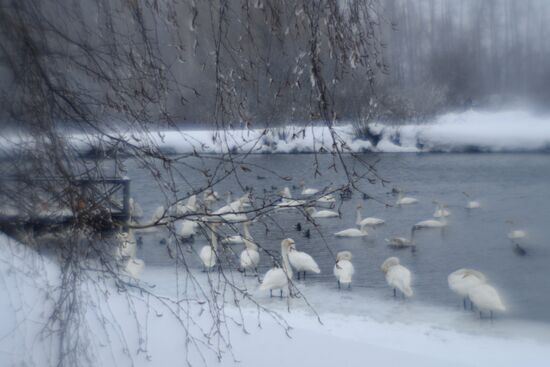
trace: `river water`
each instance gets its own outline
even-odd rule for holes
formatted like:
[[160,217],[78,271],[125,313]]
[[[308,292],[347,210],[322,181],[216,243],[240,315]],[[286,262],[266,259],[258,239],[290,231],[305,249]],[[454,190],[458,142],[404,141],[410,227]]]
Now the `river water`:
[[[377,200],[365,200],[357,193],[349,200],[337,203],[343,218],[318,220],[318,231],[304,221],[303,215],[293,209],[271,213],[272,218],[252,226],[251,233],[262,248],[277,254],[282,238],[290,237],[294,239],[299,250],[308,252],[318,263],[322,272],[318,275],[309,275],[305,283],[337,290],[332,271],[335,253],[342,250],[351,250],[356,271],[353,283],[353,292],[365,293],[365,303],[370,297],[389,298],[391,294],[379,266],[388,256],[398,256],[403,264],[412,271],[415,295],[410,302],[419,302],[441,307],[458,308],[462,301],[447,288],[447,275],[458,268],[467,267],[481,270],[500,292],[509,309],[504,317],[550,322],[550,157],[544,154],[365,154],[361,158],[375,166],[379,175],[391,182],[385,185],[364,183],[362,188]],[[243,193],[240,185],[253,187],[258,197],[266,190],[295,185],[304,180],[309,188],[345,183],[344,174],[329,169],[333,159],[328,155],[318,156],[321,176],[314,179],[314,156],[306,154],[250,155],[246,162],[260,167],[251,172],[239,170],[238,179],[232,177],[214,186],[220,194],[230,190],[237,194]],[[445,203],[451,212],[445,231],[427,230],[416,233],[417,252],[390,249],[384,239],[396,235],[409,237],[412,224],[430,218],[435,210],[434,199]],[[140,203],[148,217],[165,201],[156,183],[134,162],[128,162],[128,174],[132,180],[132,196]],[[171,266],[173,262],[162,239],[165,232],[143,234],[143,244],[138,254],[149,267]],[[363,205],[362,215],[383,218],[387,222],[371,232],[366,239],[337,239],[332,233],[355,226],[357,204]],[[204,183],[204,178],[194,170],[179,167],[183,176],[175,179],[183,192]],[[520,243],[528,254],[519,256],[506,234],[512,229],[524,229],[529,235]],[[395,208],[396,196],[390,192],[394,186],[419,199],[419,204]],[[201,269],[195,252],[208,241],[200,236],[186,253],[191,267]],[[483,205],[479,210],[465,210],[466,198],[462,192],[467,192]],[[215,167],[215,159],[189,161],[196,167]],[[268,255],[262,254],[260,275],[273,265]],[[230,245],[227,256],[236,258],[243,245]],[[287,182],[262,169],[272,170],[293,179]],[[300,221],[303,230],[299,232],[294,227]],[[310,239],[302,235],[308,228],[311,234]],[[300,189],[294,189],[292,194],[299,197]]]

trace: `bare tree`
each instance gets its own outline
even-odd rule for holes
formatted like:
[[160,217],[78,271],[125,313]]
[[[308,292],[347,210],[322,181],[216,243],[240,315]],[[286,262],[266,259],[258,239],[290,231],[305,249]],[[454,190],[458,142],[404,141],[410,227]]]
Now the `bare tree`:
[[[61,285],[55,293],[55,306],[46,329],[58,338],[57,365],[94,365],[85,341],[87,304],[82,284],[92,280],[98,291],[112,286],[127,293],[129,307],[136,301],[134,289],[160,302],[177,318],[185,330],[191,330],[184,316],[192,303],[206,300],[217,332],[197,336],[189,331],[187,348],[220,351],[208,345],[226,345],[230,342],[210,343],[212,338],[225,339],[221,320],[225,318],[224,306],[228,299],[245,298],[279,322],[283,328],[288,328],[283,319],[254,300],[235,280],[230,250],[224,247],[217,250],[221,265],[205,289],[190,272],[189,254],[175,232],[175,223],[186,218],[198,222],[205,232],[217,217],[208,207],[191,213],[179,213],[175,208],[193,195],[209,193],[215,185],[234,177],[244,193],[251,192],[239,180],[239,173],[246,171],[287,179],[283,174],[249,163],[249,152],[227,152],[217,156],[202,156],[200,143],[193,154],[168,155],[159,146],[163,127],[181,131],[181,139],[188,139],[183,121],[196,117],[218,130],[214,143],[228,147],[226,131],[238,124],[251,127],[262,117],[273,123],[292,118],[307,119],[303,132],[317,120],[329,127],[332,140],[333,169],[344,174],[347,182],[337,187],[324,187],[306,206],[322,195],[359,188],[358,182],[380,180],[374,168],[352,154],[359,165],[350,165],[343,155],[351,152],[334,128],[343,96],[338,88],[352,79],[363,86],[364,95],[373,95],[377,76],[385,70],[380,39],[382,17],[375,0],[261,1],[171,1],[133,0],[82,2],[72,1],[5,1],[0,1],[0,98],[6,129],[2,175],[13,179],[2,181],[3,202],[28,217],[68,211],[71,224],[56,232],[53,246],[62,270]],[[120,245],[116,237],[103,235],[108,228],[142,228],[155,226],[166,228],[172,245],[169,250],[190,286],[183,291],[185,301],[166,299],[150,288],[121,275],[121,263],[114,254]],[[109,185],[85,185],[126,175],[126,163],[131,160],[143,167],[164,195],[164,210],[153,222],[137,224],[113,218],[112,208],[120,203],[112,202]],[[275,192],[253,193],[253,207],[236,211],[250,219],[267,219],[281,196]],[[190,183],[184,174],[190,170],[204,178],[199,186]],[[211,160],[213,168],[195,167],[191,160]],[[39,246],[40,239],[24,230],[26,242]],[[313,175],[322,175],[315,148]],[[88,155],[82,154],[82,140],[95,148]],[[270,133],[268,128],[258,140]],[[278,263],[278,258],[265,250]]]

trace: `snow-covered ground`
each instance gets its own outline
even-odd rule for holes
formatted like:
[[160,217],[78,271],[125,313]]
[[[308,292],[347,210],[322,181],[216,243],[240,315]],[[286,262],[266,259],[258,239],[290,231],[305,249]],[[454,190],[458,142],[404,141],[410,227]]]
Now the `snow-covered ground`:
[[[340,291],[300,283],[299,289],[319,312],[322,325],[302,299],[272,299],[257,289],[257,282],[250,277],[244,284],[262,305],[276,312],[292,327],[288,337],[279,323],[263,311],[258,318],[258,309],[248,302],[241,302],[241,313],[232,301],[217,309],[223,321],[218,335],[214,331],[211,311],[204,302],[183,301],[185,306],[178,316],[182,323],[157,300],[138,292],[131,298],[133,306],[129,306],[127,295],[108,288],[100,293],[86,279],[81,282],[86,311],[81,327],[88,328],[81,336],[95,364],[102,366],[124,366],[133,361],[136,366],[160,366],[183,365],[188,361],[194,365],[283,366],[331,366],[337,365],[360,366],[382,364],[416,366],[546,366],[550,358],[550,336],[547,325],[521,323],[507,324],[505,319],[497,319],[493,324],[486,320],[477,320],[474,315],[457,310],[447,311],[391,299],[380,300],[367,298],[355,291]],[[43,328],[51,310],[60,271],[56,263],[0,234],[0,366],[23,365],[47,366],[53,364],[57,349],[56,336]],[[180,282],[176,284],[174,268],[166,267],[148,267],[143,274],[143,280],[167,300],[185,298],[181,291],[187,283],[186,277],[180,274]],[[182,326],[188,327],[198,338],[202,357],[188,340]],[[194,274],[200,284],[206,284],[206,274]],[[210,335],[212,344],[201,344],[205,335]],[[220,364],[216,352],[219,347],[222,351]],[[100,318],[95,309],[103,310]],[[217,277],[213,274],[212,280],[216,285]]]
[[[550,150],[550,116],[537,115],[521,110],[513,110],[496,112],[470,110],[465,112],[445,114],[428,123],[391,126],[380,123],[370,123],[370,132],[376,136],[376,145],[371,141],[358,139],[354,136],[352,123],[339,122],[333,130],[346,145],[344,151],[359,152],[367,151],[382,152],[507,152],[546,151]],[[201,130],[161,131],[145,134],[113,131],[113,135],[137,145],[153,143],[168,152],[179,153],[223,153],[228,151],[254,153],[291,153],[328,152],[332,150],[333,141],[329,129],[323,125],[306,127],[289,125],[284,127],[267,130],[263,129],[236,129],[223,131]],[[93,136],[88,135],[72,134],[72,140],[75,146],[83,152],[100,151],[105,144]],[[0,150],[8,150],[21,143],[32,144],[30,141],[6,134],[0,138]]]

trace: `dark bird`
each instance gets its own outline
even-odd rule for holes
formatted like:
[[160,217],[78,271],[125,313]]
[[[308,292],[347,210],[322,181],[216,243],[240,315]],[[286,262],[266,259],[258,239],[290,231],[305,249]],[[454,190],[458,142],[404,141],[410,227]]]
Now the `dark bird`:
[[304,237],[309,238],[310,238],[310,229],[307,229],[304,233]]
[[302,229],[301,223],[298,222],[295,226],[295,228],[297,231],[301,231]]
[[527,250],[521,246],[517,243],[516,243],[514,247],[514,251],[517,255],[521,256],[525,256],[527,254]]

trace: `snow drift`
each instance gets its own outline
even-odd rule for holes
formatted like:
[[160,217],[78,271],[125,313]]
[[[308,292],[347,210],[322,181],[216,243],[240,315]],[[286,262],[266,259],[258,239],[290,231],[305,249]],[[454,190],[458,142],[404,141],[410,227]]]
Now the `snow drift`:
[[[132,309],[125,293],[117,293],[115,289],[109,292],[91,293],[85,320],[81,320],[89,332],[85,339],[94,359],[91,364],[103,366],[161,366],[190,364],[195,365],[219,365],[218,357],[224,366],[254,366],[275,367],[296,365],[321,367],[338,365],[359,366],[384,364],[416,366],[516,366],[520,365],[539,366],[547,362],[548,338],[536,341],[516,336],[517,327],[507,329],[506,337],[490,336],[477,332],[462,333],[436,321],[450,316],[430,309],[423,312],[418,307],[394,301],[366,300],[354,292],[325,291],[301,284],[302,293],[314,296],[310,299],[320,306],[322,324],[305,308],[299,306],[301,299],[292,299],[290,313],[284,300],[272,299],[264,292],[258,292],[258,282],[252,279],[248,285],[258,301],[282,315],[292,328],[288,338],[278,323],[264,314],[259,319],[256,306],[243,304],[242,311],[227,303],[222,318],[224,334],[221,340],[223,352],[219,354],[212,350],[212,345],[205,344],[201,354],[185,347],[189,342],[183,328],[176,319],[157,302],[136,292]],[[0,366],[22,365],[45,366],[56,364],[56,336],[44,328],[54,302],[51,293],[59,283],[60,270],[55,262],[0,234],[0,349]],[[177,294],[173,268],[146,268],[143,278],[167,297]],[[209,332],[212,320],[211,314],[200,303],[191,304],[183,318],[192,321],[185,325],[195,332]],[[408,317],[419,313],[428,314],[430,322],[418,321],[418,317]],[[479,330],[492,329],[492,324],[482,322],[476,326]],[[390,312],[384,321],[371,316],[379,308],[378,315]],[[327,305],[336,305],[341,312],[327,311]],[[100,318],[94,310],[102,310]],[[207,275],[196,274],[199,278]],[[114,327],[103,328],[106,324]]]

